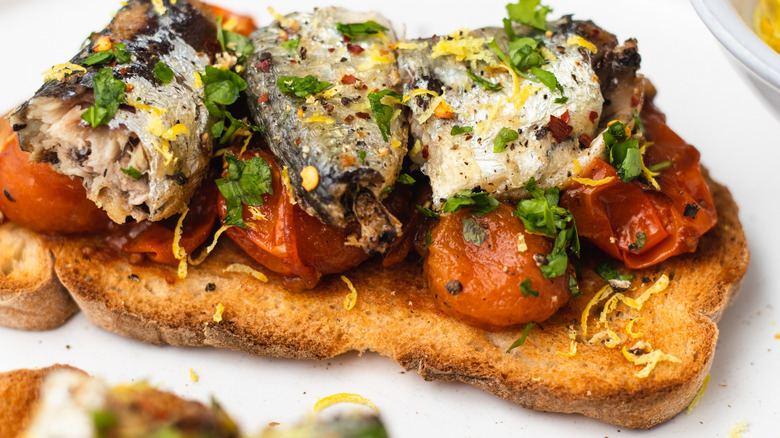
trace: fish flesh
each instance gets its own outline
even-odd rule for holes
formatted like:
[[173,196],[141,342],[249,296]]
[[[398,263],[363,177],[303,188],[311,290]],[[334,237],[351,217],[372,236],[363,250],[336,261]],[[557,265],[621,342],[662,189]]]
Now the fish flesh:
[[[31,161],[50,164],[55,171],[81,179],[89,199],[105,210],[112,220],[122,224],[128,219],[158,221],[181,212],[207,172],[213,143],[205,134],[212,121],[203,100],[203,89],[199,75],[220,49],[216,39],[216,21],[209,8],[196,0],[129,0],[104,31],[92,35],[88,44],[68,63],[56,66],[49,72],[48,80],[33,97],[14,112],[10,119],[19,136],[21,149],[31,152]],[[119,105],[113,117],[98,124],[87,122],[91,107],[96,107],[96,85],[100,80],[125,84],[124,97],[113,103]],[[166,70],[167,74],[155,73],[156,68]]]
[[[614,117],[633,124],[631,101],[641,84],[636,75],[639,60],[630,56],[631,49],[625,48],[622,58],[616,54],[619,50],[616,38],[589,22],[575,22],[565,16],[561,21],[549,24],[550,31],[541,37],[541,53],[547,61],[543,69],[554,74],[560,88],[552,89],[544,83],[525,78],[508,67],[488,45],[493,40],[505,52],[509,41],[504,29],[486,28],[473,31],[464,29],[444,37],[403,42],[397,45],[405,99],[411,110],[410,129],[416,143],[409,155],[431,179],[434,207],[440,208],[446,200],[461,191],[478,188],[498,198],[513,200],[527,196],[525,184],[533,178],[541,188],[566,185],[578,166],[585,167],[595,158],[604,156],[606,147],[598,134]],[[524,28],[516,25],[514,31],[523,37]]]
[[[343,228],[354,218],[361,224],[360,244],[368,251],[384,252],[401,231],[401,223],[380,203],[395,182],[407,152],[408,126],[405,110],[393,95],[401,91],[395,53],[387,45],[397,39],[389,22],[375,13],[361,13],[339,8],[321,8],[312,13],[296,13],[279,17],[273,24],[257,31],[251,37],[256,52],[247,62],[246,78],[251,112],[257,124],[265,128],[265,137],[274,155],[287,172],[296,201],[310,214],[330,225]],[[315,88],[296,92],[295,88],[305,88],[304,78]],[[375,110],[380,104],[379,116]]]

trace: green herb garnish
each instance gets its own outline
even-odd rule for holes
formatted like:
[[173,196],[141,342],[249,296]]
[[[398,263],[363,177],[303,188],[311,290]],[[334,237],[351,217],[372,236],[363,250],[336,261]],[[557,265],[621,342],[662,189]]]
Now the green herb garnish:
[[390,30],[387,28],[374,21],[371,20],[366,22],[360,23],[344,24],[337,21],[336,26],[337,30],[343,35],[351,39],[355,39],[356,36],[361,35],[375,35]]
[[635,233],[636,242],[629,244],[629,252],[635,252],[637,255],[641,249],[645,246],[646,242],[646,234],[642,232]]
[[426,253],[429,249],[433,242],[432,239],[432,232],[431,230],[427,230],[425,235],[426,239],[426,244],[424,248],[423,253]]
[[642,174],[642,156],[639,147],[639,140],[635,138],[630,138],[630,133],[627,133],[627,125],[620,122],[616,122],[609,126],[603,135],[604,140],[609,150],[610,164],[618,170],[618,176],[625,182],[629,182]]
[[125,50],[127,45],[123,44],[116,44],[109,50],[93,53],[83,60],[81,61],[81,65],[90,66],[103,64],[107,64],[116,59],[117,64],[125,64],[131,61],[132,55]]
[[398,177],[396,181],[399,183],[406,185],[413,185],[417,182],[416,181],[413,177],[405,173],[401,173]]
[[673,162],[668,160],[656,164],[649,167],[648,169],[652,172],[657,172],[663,170],[672,166]]
[[551,90],[557,90],[563,93],[563,89],[554,73],[544,70],[538,67],[531,67],[530,72],[536,77],[545,85]]
[[369,102],[377,124],[383,137],[384,141],[388,141],[390,134],[390,127],[394,111],[392,106],[381,103],[381,100],[386,96],[390,96],[400,100],[401,96],[393,90],[383,90],[378,92],[371,92],[368,96]]
[[420,213],[429,218],[436,219],[440,219],[440,215],[434,211],[425,207],[415,204],[415,207]]
[[541,0],[520,0],[515,4],[508,4],[506,7],[509,17],[512,21],[544,31],[547,30],[547,25],[546,20],[549,13],[553,11],[551,7],[540,5]]
[[517,131],[507,128],[502,128],[499,132],[494,141],[494,145],[493,152],[498,153],[504,152],[508,143],[510,143],[519,139],[519,134]]
[[166,64],[162,62],[157,62],[154,68],[154,74],[157,79],[166,84],[170,83],[174,77],[174,73],[172,69]]
[[455,125],[452,129],[450,133],[453,137],[454,136],[464,133],[468,133],[473,131],[473,128],[471,127],[466,126],[462,127]]
[[300,39],[294,39],[283,42],[281,45],[281,47],[288,50],[293,52],[297,52],[299,47]]
[[360,159],[362,164],[365,164],[366,160],[366,151],[365,151],[362,150],[358,152],[359,159]]
[[277,79],[277,85],[282,92],[293,94],[300,98],[305,98],[310,95],[318,93],[330,88],[333,84],[331,83],[320,81],[312,75],[307,75],[306,77],[302,78],[290,76],[288,77],[281,77]]
[[507,349],[506,353],[510,352],[514,349],[523,345],[524,344],[529,333],[536,325],[536,323],[528,323],[525,327],[520,337]]
[[581,296],[581,291],[578,285],[578,283],[576,277],[572,274],[570,274],[569,277],[568,282],[568,286],[572,297],[576,298],[580,296]]
[[117,418],[115,414],[107,410],[100,410],[93,412],[92,417],[98,437],[102,438],[108,436],[108,434],[111,430],[117,423]]
[[468,76],[475,82],[481,86],[485,89],[491,91],[498,91],[504,88],[502,85],[492,83],[481,77],[472,72],[471,69],[468,69]]
[[115,79],[111,68],[102,68],[92,79],[93,91],[95,100],[95,104],[89,108],[82,114],[81,118],[95,128],[102,125],[107,125],[115,115],[120,105],[124,100],[126,89],[126,85],[123,81]]
[[520,287],[522,293],[524,297],[539,297],[539,291],[533,289],[532,287],[532,283],[530,279],[525,279],[525,280],[521,282]]
[[458,191],[454,197],[450,197],[446,202],[442,210],[445,213],[453,213],[463,208],[472,208],[471,213],[478,217],[482,217],[495,210],[499,207],[500,203],[494,198],[489,196],[488,192],[474,192],[470,190]]
[[234,155],[226,154],[225,159],[228,164],[228,176],[216,180],[217,187],[225,198],[227,206],[227,213],[223,221],[224,225],[235,226],[246,229],[246,225],[243,219],[243,205],[256,207],[263,205],[262,194],[273,194],[272,184],[271,169],[267,162],[261,157],[255,157],[246,161],[241,161]]
[[482,245],[488,237],[486,232],[470,217],[462,218],[463,236],[466,241],[472,243],[478,247]]
[[250,55],[254,52],[254,46],[250,39],[240,34],[225,30],[222,26],[222,17],[217,17],[217,39],[221,46],[223,52],[227,51],[233,53],[237,58],[237,63],[240,64],[246,61]]
[[554,103],[559,104],[565,104],[567,101],[568,103],[569,98],[565,96],[561,96],[561,97],[555,99]]
[[636,125],[639,130],[642,134],[644,136],[646,136],[646,132],[642,123],[640,117],[639,113],[637,109],[634,109],[633,116]]
[[136,169],[132,166],[128,167],[130,168],[124,169],[120,169],[123,173],[127,175],[136,180],[140,180],[143,176],[141,172]]
[[228,70],[223,70],[210,66],[205,66],[205,73],[200,75],[204,86],[204,103],[211,114],[217,117],[222,117],[225,112],[224,107],[233,104],[238,100],[240,92],[246,90],[247,86],[246,82],[237,74]]
[[623,281],[629,281],[634,279],[634,274],[628,274],[624,275],[611,266],[609,262],[602,262],[595,267],[595,272],[606,281],[614,280]]

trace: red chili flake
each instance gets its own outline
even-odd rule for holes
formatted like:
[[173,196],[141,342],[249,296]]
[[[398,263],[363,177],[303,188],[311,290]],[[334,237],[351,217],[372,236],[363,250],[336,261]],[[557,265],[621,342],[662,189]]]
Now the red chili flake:
[[130,70],[130,68],[129,67],[125,67],[120,70],[120,74],[121,76],[125,76]]
[[354,115],[357,117],[366,120],[370,118],[370,116],[368,113],[362,112],[358,112]]
[[343,42],[348,43],[352,42],[352,39],[349,37],[345,35],[343,37]]
[[269,99],[268,98],[267,94],[261,94],[258,99],[258,103],[261,104],[268,102]]
[[[553,136],[557,143],[560,143],[566,139],[572,133],[573,129],[570,125],[561,118],[555,116],[551,116],[550,122],[546,125],[550,130]],[[566,112],[562,117],[567,115]]]
[[561,115],[560,119],[567,124],[569,124],[570,120],[570,115],[568,109],[566,112]]
[[599,115],[597,112],[593,111],[591,111],[589,115],[589,121],[594,124]]
[[349,116],[345,117],[344,121],[348,124],[352,123],[355,119],[356,118],[352,115],[347,115]]
[[255,67],[259,70],[263,72],[268,72],[270,69],[270,60],[266,60],[259,62],[255,63]]
[[295,139],[295,142],[296,146],[300,146],[301,141],[300,138],[301,137],[299,137]]
[[581,149],[585,149],[589,148],[593,140],[590,136],[586,134],[582,134],[579,138],[579,145]]
[[425,145],[422,150],[421,154],[422,158],[427,160],[429,157],[429,150],[428,145]]
[[359,90],[364,91],[368,89],[367,85],[363,84],[362,83],[359,87],[355,87]]
[[365,49],[358,45],[354,45],[348,42],[347,46],[347,50],[354,55],[358,55],[362,53]]
[[330,53],[334,53],[335,52],[335,48],[328,48],[328,52]]
[[344,75],[341,79],[341,83],[345,85],[350,85],[355,83],[357,79],[356,77],[350,74],[346,74],[348,75]]

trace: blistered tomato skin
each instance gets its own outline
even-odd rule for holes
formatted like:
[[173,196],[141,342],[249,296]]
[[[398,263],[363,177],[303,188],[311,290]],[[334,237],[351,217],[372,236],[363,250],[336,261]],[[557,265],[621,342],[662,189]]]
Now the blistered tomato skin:
[[[562,306],[566,304],[571,295],[568,289],[568,274],[554,279],[545,279],[534,259],[535,254],[547,255],[554,249],[552,240],[527,232],[521,221],[513,215],[513,208],[503,203],[497,210],[481,218],[473,217],[468,210],[460,210],[453,214],[442,216],[440,222],[432,231],[432,242],[425,257],[424,268],[429,287],[443,312],[479,328],[496,331],[514,327],[530,322],[542,322],[551,316]],[[487,234],[486,240],[479,246],[466,240],[463,233],[463,222],[464,218],[472,218]],[[530,289],[524,294],[521,285],[526,280],[530,280]],[[533,296],[532,291],[537,291],[539,296]]]

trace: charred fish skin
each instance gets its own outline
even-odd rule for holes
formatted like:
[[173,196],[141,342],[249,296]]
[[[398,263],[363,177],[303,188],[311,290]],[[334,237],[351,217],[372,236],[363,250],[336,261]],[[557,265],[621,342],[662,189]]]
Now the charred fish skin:
[[[258,30],[251,37],[256,52],[247,62],[246,78],[251,112],[257,124],[266,128],[266,141],[278,161],[287,169],[293,193],[297,201],[308,213],[333,226],[343,227],[355,217],[362,225],[361,242],[368,251],[382,252],[400,232],[400,224],[379,202],[395,182],[407,151],[408,127],[403,108],[388,97],[383,99],[392,110],[387,139],[383,136],[369,99],[371,92],[390,90],[401,93],[395,53],[387,45],[396,39],[390,23],[376,13],[360,13],[338,8],[321,8],[312,13],[294,13],[281,18],[269,26]],[[282,78],[302,78],[306,76],[331,85],[322,91],[303,97],[282,91],[277,83]],[[371,20],[386,30],[347,38],[338,30],[338,24],[366,23]],[[382,220],[371,220],[370,215],[380,215]],[[307,172],[310,179],[305,181],[301,174]]]
[[[554,74],[561,87],[560,91],[515,75],[487,45],[493,40],[505,51],[509,40],[504,29],[488,28],[473,31],[461,30],[445,37],[407,42],[397,45],[405,96],[412,111],[411,131],[416,143],[411,155],[431,179],[434,206],[441,207],[445,200],[461,191],[477,187],[501,199],[515,200],[527,196],[524,186],[533,177],[539,187],[565,186],[575,174],[578,166],[586,167],[594,158],[604,156],[606,145],[594,140],[610,119],[604,120],[605,102],[610,102],[613,90],[605,96],[605,87],[597,73],[598,60],[604,73],[613,68],[614,59],[603,52],[618,48],[613,35],[604,32],[599,41],[608,41],[610,45],[589,43],[597,26],[579,25],[568,17],[549,25],[552,31],[541,37],[546,65],[542,68]],[[469,132],[454,135],[452,129],[457,126],[471,128]],[[621,73],[636,78],[637,64]],[[496,139],[503,134],[510,139],[497,147]],[[578,30],[588,31],[588,38],[578,34]],[[496,85],[489,90],[490,84],[480,84],[480,79]],[[525,28],[515,26],[515,33],[522,33]],[[634,90],[636,82],[630,80],[630,90]],[[606,116],[617,116],[617,111]]]
[[[116,15],[107,28],[91,37],[91,41],[67,64],[60,66],[34,96],[12,114],[11,121],[18,131],[21,148],[32,153],[31,161],[48,163],[58,172],[81,179],[90,199],[105,210],[114,222],[123,223],[128,219],[158,221],[182,212],[207,171],[212,148],[212,140],[204,135],[212,121],[203,102],[203,91],[199,75],[219,49],[216,39],[216,22],[209,9],[196,0],[162,1],[130,0]],[[114,77],[126,83],[125,99],[112,119],[105,125],[93,127],[82,119],[82,114],[95,103],[93,80],[104,68],[110,68]],[[101,51],[99,46],[115,48],[117,44],[124,44],[130,59],[123,63],[116,59],[95,65],[83,65],[88,57]],[[155,65],[164,63],[174,74],[167,84],[155,75]]]

